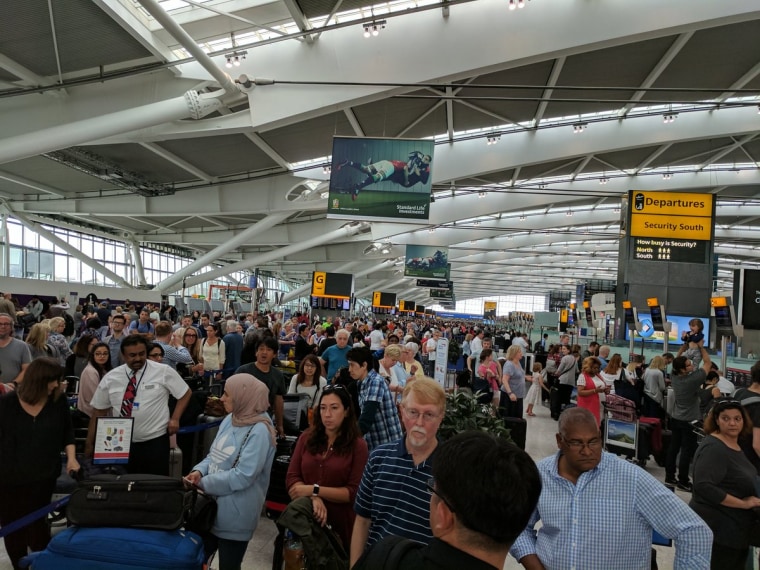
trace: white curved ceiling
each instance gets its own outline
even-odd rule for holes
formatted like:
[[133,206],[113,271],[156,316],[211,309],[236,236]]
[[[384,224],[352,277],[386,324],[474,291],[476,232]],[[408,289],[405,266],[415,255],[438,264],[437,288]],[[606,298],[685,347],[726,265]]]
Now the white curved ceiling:
[[[323,31],[242,45],[248,56],[234,72],[258,81],[205,118],[150,120],[145,106],[175,99],[192,89],[213,97],[219,86],[206,68],[182,54],[178,42],[132,0],[104,0],[52,3],[7,0],[0,9],[0,199],[7,211],[32,221],[78,227],[146,244],[171,245],[235,268],[254,266],[303,281],[313,269],[355,271],[358,290],[400,290],[422,301],[428,289],[416,291],[397,273],[406,243],[449,245],[456,298],[573,288],[577,280],[616,278],[621,195],[632,189],[707,192],[717,195],[716,247],[721,285],[727,285],[733,267],[755,267],[760,229],[760,114],[760,11],[755,1],[701,2],[686,0],[593,3],[579,0],[531,0],[524,9],[509,11],[506,0],[478,0],[440,4],[387,14],[388,3],[374,8],[388,23],[377,37],[363,39],[361,22],[373,20],[371,14],[356,1],[315,0],[163,2],[179,8],[169,13],[199,45],[222,46],[211,58],[223,69],[230,31],[238,38],[320,28],[326,14],[339,10]],[[435,137],[434,196],[429,225],[377,223],[345,228],[346,222],[325,219],[326,200],[320,198],[333,135],[414,138]],[[109,178],[75,169],[76,156],[94,156],[172,195],[140,196]],[[273,214],[280,222],[260,232],[248,228]],[[389,254],[369,250],[371,242],[391,246]],[[499,133],[499,144],[486,145],[486,136]],[[581,134],[572,132],[578,122],[588,125]],[[676,114],[676,121],[664,123],[662,114]]]

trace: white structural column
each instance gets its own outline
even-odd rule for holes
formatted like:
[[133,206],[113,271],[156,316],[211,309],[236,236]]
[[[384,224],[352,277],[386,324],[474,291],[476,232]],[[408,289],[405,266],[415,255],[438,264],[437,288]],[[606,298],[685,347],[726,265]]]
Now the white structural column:
[[185,286],[189,287],[195,285],[206,282],[231,272],[243,270],[277,259],[281,259],[288,255],[327,243],[333,240],[351,236],[367,226],[367,222],[353,222],[341,228],[313,238],[281,248],[232,264],[187,279]]
[[188,117],[199,118],[219,108],[222,104],[216,99],[199,96],[196,91],[188,91],[183,96],[147,105],[57,126],[0,140],[0,164],[31,157],[40,154],[88,142],[92,140]]
[[124,287],[129,288],[133,287],[125,279],[104,266],[87,257],[83,253],[40,225],[32,221],[25,216],[11,210],[5,205],[8,213],[19,220],[22,224],[41,236],[58,246],[70,255],[81,261],[96,272],[100,273],[118,285]]
[[129,241],[132,253],[133,261],[137,274],[137,278],[138,284],[143,286],[147,284],[145,276],[144,268],[141,257],[141,253],[138,241],[133,237]]
[[0,217],[1,218],[0,233],[3,237],[4,242],[2,252],[2,264],[0,270],[0,274],[6,277],[10,276],[10,239],[8,225],[8,213],[3,213]]
[[[157,284],[156,288],[163,292],[175,288],[186,277],[205,266],[217,260],[223,255],[244,244],[247,240],[268,230],[285,220],[292,212],[277,212],[271,214],[229,240],[203,255],[187,266],[178,272]],[[229,272],[229,270],[225,270],[222,274]]]

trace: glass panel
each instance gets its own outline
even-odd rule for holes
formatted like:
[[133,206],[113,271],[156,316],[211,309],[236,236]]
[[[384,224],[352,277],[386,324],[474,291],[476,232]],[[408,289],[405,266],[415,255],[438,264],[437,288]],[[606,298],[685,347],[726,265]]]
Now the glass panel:
[[23,249],[16,247],[10,247],[10,276],[19,278],[23,277]]
[[82,264],[81,269],[81,282],[85,284],[94,284],[94,272],[91,268],[86,265]]
[[23,239],[23,228],[20,224],[9,221],[8,224],[9,242],[12,244],[21,244]]
[[104,259],[107,261],[115,261],[115,247],[114,245],[110,243],[105,245],[105,252]]
[[53,280],[54,271],[55,257],[53,253],[44,252],[40,252],[39,265],[39,278],[45,280]]
[[72,257],[68,257],[69,276],[69,280],[73,282],[82,282],[81,271],[82,264],[80,260]]
[[67,256],[63,255],[55,255],[55,281],[68,281],[68,260]]
[[23,228],[23,245],[30,248],[37,248],[38,241],[38,237],[36,233],[32,231],[27,228]]
[[81,242],[80,251],[86,256],[93,259],[93,245],[92,240],[82,237]]
[[38,278],[39,264],[39,253],[36,251],[31,251],[27,250],[25,253],[25,259],[24,276],[27,278],[36,279]]
[[53,242],[49,241],[49,240],[42,236],[39,236],[39,248],[42,250],[52,251],[54,249]]
[[103,242],[99,240],[94,240],[94,252],[92,257],[94,260],[101,261],[104,259],[104,246]]

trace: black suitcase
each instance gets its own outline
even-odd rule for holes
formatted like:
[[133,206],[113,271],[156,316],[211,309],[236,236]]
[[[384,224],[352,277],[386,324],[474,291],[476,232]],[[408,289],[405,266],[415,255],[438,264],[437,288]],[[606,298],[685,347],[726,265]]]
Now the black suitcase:
[[190,505],[190,494],[185,491],[182,481],[171,477],[143,474],[130,474],[126,475],[98,475],[82,483],[72,494],[67,509],[67,516],[70,524],[86,527],[109,527],[138,528],[164,530],[176,530],[184,524],[185,515]]
[[474,377],[472,384],[473,395],[479,392],[482,394],[478,398],[478,402],[481,404],[490,404],[493,399],[493,389],[488,380],[480,377]]
[[271,470],[268,489],[266,495],[266,506],[268,516],[275,519],[290,501],[286,484],[286,478],[292,454],[295,448],[297,437],[289,436],[277,439],[277,446],[274,459]]
[[510,431],[510,437],[515,444],[523,450],[526,448],[527,422],[524,418],[520,418],[510,417],[502,415],[502,419],[504,420],[506,426]]
[[560,415],[562,410],[562,405],[561,394],[557,386],[552,386],[550,392],[549,403],[550,401],[550,412],[552,419],[559,420]]
[[309,427],[308,416],[308,404],[309,398],[308,394],[288,394],[283,397],[284,400],[283,423],[285,434],[289,436],[297,436]]

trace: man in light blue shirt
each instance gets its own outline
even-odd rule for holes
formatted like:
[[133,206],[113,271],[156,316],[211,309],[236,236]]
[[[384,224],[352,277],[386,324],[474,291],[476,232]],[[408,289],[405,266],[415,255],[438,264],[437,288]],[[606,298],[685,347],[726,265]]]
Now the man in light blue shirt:
[[[675,542],[674,570],[697,570],[710,568],[712,533],[703,520],[690,509],[687,504],[641,468],[602,451],[602,438],[593,415],[583,408],[572,408],[563,412],[559,419],[558,453],[537,463],[543,486],[539,502],[524,531],[509,552],[528,570],[606,569],[625,570],[642,570],[650,568],[652,529]],[[539,519],[542,523],[541,529],[533,530]]]

